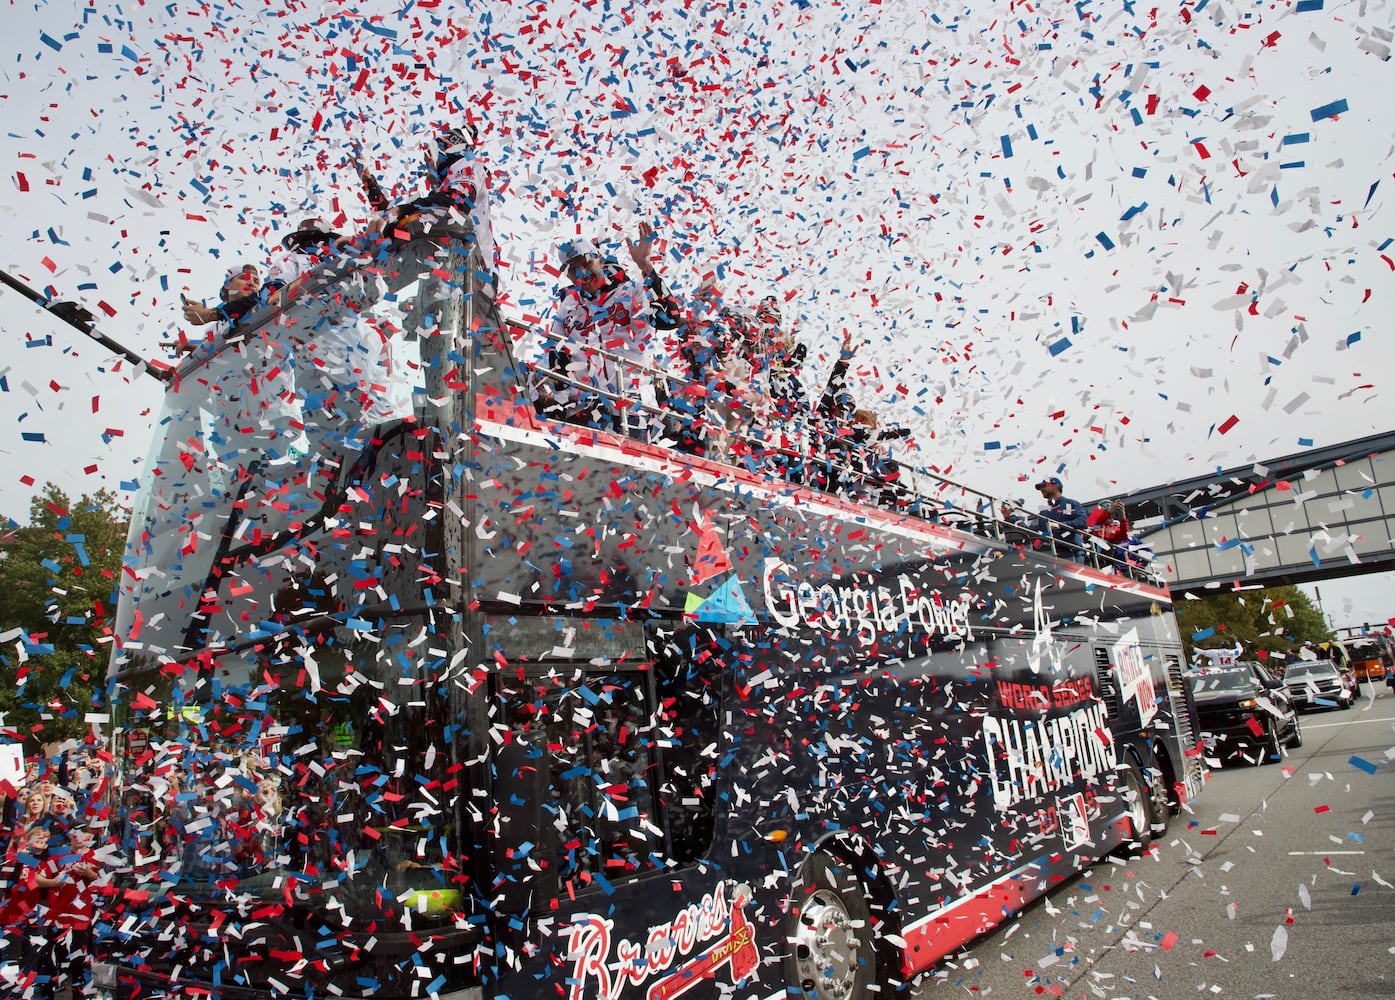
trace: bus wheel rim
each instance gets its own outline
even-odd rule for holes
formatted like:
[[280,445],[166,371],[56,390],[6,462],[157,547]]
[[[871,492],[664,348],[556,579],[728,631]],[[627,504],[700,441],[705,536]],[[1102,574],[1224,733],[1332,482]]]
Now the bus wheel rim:
[[1146,792],[1137,773],[1131,767],[1126,782],[1126,798],[1128,806],[1128,815],[1132,828],[1131,834],[1136,838],[1149,832],[1150,822],[1145,798]]
[[793,945],[801,985],[807,994],[830,1000],[846,1000],[853,995],[859,960],[859,939],[847,909],[836,893],[820,888],[812,894],[805,904],[798,920]]

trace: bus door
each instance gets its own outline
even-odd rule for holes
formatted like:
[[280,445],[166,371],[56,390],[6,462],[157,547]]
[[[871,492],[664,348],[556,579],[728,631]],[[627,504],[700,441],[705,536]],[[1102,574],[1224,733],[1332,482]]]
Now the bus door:
[[[711,859],[718,820],[716,777],[721,747],[718,706],[730,644],[719,627],[559,618],[492,617],[486,634],[501,664],[495,674],[495,745],[527,745],[545,776],[538,837],[509,838],[503,823],[497,824],[496,918],[501,926],[500,992],[514,994],[563,993],[571,998],[618,997],[630,992],[673,997],[716,979],[729,984],[750,974],[756,955],[750,928],[743,923],[733,891]],[[522,784],[500,773],[493,804],[503,816],[507,798]],[[529,880],[553,893],[552,898],[509,890],[509,884]]]

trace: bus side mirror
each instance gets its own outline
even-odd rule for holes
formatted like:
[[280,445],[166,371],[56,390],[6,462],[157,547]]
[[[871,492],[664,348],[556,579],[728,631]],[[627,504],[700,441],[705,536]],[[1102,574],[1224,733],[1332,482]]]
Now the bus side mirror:
[[513,741],[493,755],[495,812],[491,826],[493,883],[490,894],[497,913],[512,915],[550,912],[550,904],[557,896],[560,888],[556,843],[556,829],[546,805],[549,801],[550,771],[546,750],[532,745],[515,733]]

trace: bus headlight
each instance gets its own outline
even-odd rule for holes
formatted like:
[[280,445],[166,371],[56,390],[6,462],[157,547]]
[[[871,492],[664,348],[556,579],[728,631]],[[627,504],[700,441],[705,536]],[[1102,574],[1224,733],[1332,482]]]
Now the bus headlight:
[[101,1000],[108,1000],[115,997],[118,985],[119,966],[111,963],[93,961],[91,965],[92,983]]

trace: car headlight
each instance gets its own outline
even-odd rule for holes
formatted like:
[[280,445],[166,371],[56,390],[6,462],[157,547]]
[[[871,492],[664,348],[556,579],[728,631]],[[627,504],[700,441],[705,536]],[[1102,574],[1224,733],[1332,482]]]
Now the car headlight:
[[1237,703],[1237,707],[1243,709],[1253,709],[1259,707],[1259,702],[1253,698],[1241,700]]

